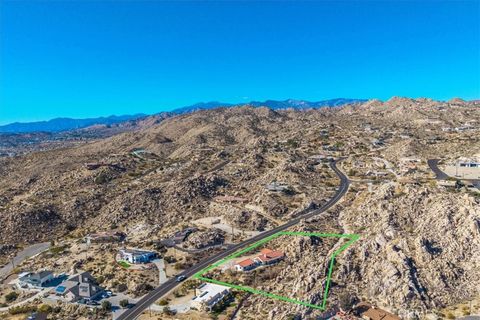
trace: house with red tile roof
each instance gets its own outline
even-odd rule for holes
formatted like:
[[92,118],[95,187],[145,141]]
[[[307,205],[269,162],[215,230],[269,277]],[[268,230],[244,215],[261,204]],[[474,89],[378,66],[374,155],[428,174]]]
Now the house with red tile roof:
[[278,250],[274,251],[273,251],[269,249],[262,249],[260,255],[254,259],[256,262],[262,265],[269,265],[274,264],[282,260],[285,256],[283,252]]
[[265,249],[261,249],[260,252],[262,254],[267,254],[272,252],[272,250],[267,248],[263,248]]
[[234,265],[235,269],[238,271],[246,271],[254,269],[257,265],[257,263],[253,260],[249,258],[244,260],[243,260]]

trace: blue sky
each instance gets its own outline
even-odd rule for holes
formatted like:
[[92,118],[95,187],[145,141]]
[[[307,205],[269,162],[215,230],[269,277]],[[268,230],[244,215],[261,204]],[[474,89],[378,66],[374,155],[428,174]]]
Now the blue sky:
[[289,98],[319,100],[338,97],[387,99],[392,96],[426,97],[448,99],[458,96],[467,99],[480,99],[480,2],[399,1],[353,2],[344,1],[292,2],[244,2],[86,1],[16,1],[2,0],[0,6],[0,123],[41,120],[61,116],[78,118],[114,114],[153,113],[199,102],[214,100],[228,102]]

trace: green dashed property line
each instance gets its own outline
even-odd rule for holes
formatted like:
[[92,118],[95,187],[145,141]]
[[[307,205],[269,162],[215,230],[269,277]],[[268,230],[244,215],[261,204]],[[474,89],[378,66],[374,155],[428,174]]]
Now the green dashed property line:
[[[360,238],[360,236],[356,234],[343,234],[321,233],[297,232],[280,231],[264,239],[258,241],[244,249],[238,251],[202,270],[196,273],[193,277],[200,280],[212,283],[226,286],[232,288],[264,296],[282,301],[293,303],[320,310],[325,310],[326,306],[330,283],[336,256],[347,248]],[[250,287],[237,285],[220,281],[214,279],[203,277],[202,275],[211,270],[255,248],[282,235],[297,236],[335,237],[341,238],[351,239],[334,252],[330,260],[325,287],[322,304],[318,305],[312,304],[307,302],[286,297],[255,289]]]

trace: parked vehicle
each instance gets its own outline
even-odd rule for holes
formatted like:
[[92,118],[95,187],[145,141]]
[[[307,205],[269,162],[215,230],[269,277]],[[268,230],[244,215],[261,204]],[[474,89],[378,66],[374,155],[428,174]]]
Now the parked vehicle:
[[185,280],[186,278],[186,276],[185,275],[181,275],[176,277],[176,282],[181,282]]

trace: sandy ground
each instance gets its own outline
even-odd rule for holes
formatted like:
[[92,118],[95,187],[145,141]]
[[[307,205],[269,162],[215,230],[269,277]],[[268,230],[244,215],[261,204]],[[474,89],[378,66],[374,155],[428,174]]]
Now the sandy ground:
[[[234,235],[243,234],[247,235],[250,237],[260,234],[262,232],[256,231],[243,231],[237,228],[233,227],[226,222],[223,217],[205,217],[207,218],[203,218],[193,221],[194,224],[208,228],[212,228],[212,227],[220,229],[231,235],[233,230]],[[215,224],[211,223],[216,220],[220,220],[220,222]]]
[[450,176],[465,179],[480,179],[480,168],[472,168],[458,167],[451,165],[447,165],[442,168],[445,173]]

